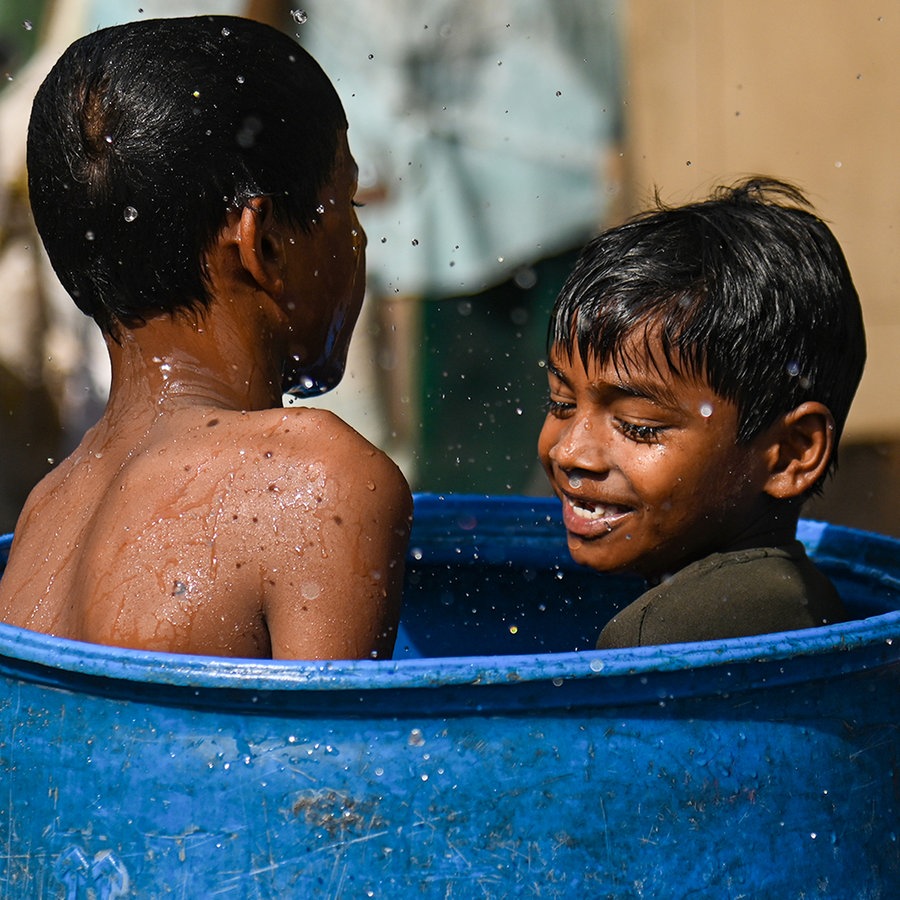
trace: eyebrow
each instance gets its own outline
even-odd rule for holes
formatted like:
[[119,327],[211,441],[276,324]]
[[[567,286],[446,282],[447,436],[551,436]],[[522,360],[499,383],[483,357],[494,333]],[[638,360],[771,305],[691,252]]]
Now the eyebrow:
[[[628,397],[647,401],[664,408],[677,410],[681,408],[673,393],[660,382],[651,382],[642,378],[629,376],[627,381],[619,377],[617,381],[604,382],[602,386],[607,386],[619,393]],[[551,360],[547,358],[546,365],[549,372],[567,386],[570,386],[570,381],[566,376]]]

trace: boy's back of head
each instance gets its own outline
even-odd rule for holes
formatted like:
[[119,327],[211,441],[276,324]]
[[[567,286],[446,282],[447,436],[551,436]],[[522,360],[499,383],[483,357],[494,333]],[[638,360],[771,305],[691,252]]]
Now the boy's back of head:
[[202,257],[223,224],[228,208],[239,208],[251,196],[270,195],[277,215],[305,229],[316,216],[316,196],[333,169],[340,130],[347,124],[335,90],[316,62],[289,37],[255,21],[222,16],[141,21],[98,31],[77,41],[61,58],[35,98],[28,136],[29,190],[36,223],[58,277],[78,305],[108,333],[115,335],[118,324],[135,325],[151,314],[209,302]]
[[640,362],[622,355],[628,338],[659,339],[669,366],[687,376],[703,378],[718,395],[738,405],[738,441],[748,442],[778,417],[809,399],[826,405],[834,418],[836,445],[862,372],[866,353],[860,303],[841,249],[827,226],[810,211],[806,199],[794,186],[770,179],[754,178],[716,192],[711,199],[677,208],[659,207],[595,238],[586,248],[556,302],[547,343],[603,364],[609,361],[626,368]]

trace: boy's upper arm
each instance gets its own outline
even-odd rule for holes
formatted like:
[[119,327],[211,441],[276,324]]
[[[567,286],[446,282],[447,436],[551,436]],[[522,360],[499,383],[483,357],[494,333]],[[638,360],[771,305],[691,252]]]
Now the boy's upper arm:
[[298,460],[290,479],[268,491],[272,515],[273,553],[262,564],[264,610],[274,658],[345,658],[388,657],[393,647],[400,607],[405,556],[412,513],[412,500],[405,479],[390,459],[336,419],[325,418],[320,451],[312,459]]

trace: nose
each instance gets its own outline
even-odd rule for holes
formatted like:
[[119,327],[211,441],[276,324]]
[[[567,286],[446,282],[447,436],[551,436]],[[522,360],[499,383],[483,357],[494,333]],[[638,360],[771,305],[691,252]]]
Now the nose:
[[576,416],[568,421],[549,450],[549,458],[558,467],[568,473],[579,472],[587,472],[596,476],[607,472],[610,467],[608,442],[601,430],[588,416]]

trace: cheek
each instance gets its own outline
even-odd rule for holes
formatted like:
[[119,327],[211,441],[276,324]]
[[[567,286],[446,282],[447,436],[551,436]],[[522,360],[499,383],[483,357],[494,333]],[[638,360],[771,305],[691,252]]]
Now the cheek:
[[668,497],[679,492],[686,485],[684,475],[669,449],[662,445],[648,446],[643,447],[636,445],[627,452],[618,453],[617,461],[621,470],[626,473],[630,481],[636,485],[641,485],[644,493],[649,497],[659,496]]

